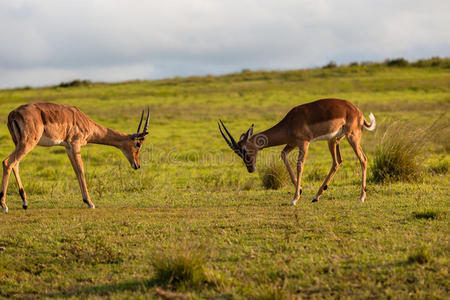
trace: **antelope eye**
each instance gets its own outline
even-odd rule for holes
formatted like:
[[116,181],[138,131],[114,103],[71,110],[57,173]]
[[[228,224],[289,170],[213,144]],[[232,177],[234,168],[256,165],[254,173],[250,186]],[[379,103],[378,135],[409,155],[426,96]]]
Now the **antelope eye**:
[[136,143],[136,147],[139,148],[141,147],[141,143]]

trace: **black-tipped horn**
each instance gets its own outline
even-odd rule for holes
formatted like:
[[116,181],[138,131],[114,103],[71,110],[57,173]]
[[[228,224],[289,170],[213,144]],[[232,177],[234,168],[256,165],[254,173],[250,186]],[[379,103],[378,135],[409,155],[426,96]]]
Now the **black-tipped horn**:
[[144,127],[143,132],[143,133],[147,133],[148,128],[149,118],[150,113],[149,111],[149,107],[147,107],[147,116]]
[[233,150],[236,145],[236,142],[232,136],[229,132],[226,127],[220,119],[219,120],[223,127],[225,131],[228,135],[230,139],[233,146]]
[[139,125],[137,131],[137,133],[140,133],[140,130],[143,119],[144,111],[143,109],[141,116]]
[[229,146],[230,148],[234,150],[234,146],[232,144],[226,137],[223,132],[219,123],[218,121],[218,126],[221,133],[223,137]]

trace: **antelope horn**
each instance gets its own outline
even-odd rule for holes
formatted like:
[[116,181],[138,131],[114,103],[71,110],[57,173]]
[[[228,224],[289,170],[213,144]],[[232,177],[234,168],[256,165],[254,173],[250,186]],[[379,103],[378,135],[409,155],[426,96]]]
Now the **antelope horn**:
[[138,134],[140,131],[141,126],[143,118],[144,111],[143,109],[141,116],[139,125],[137,131]]
[[234,149],[233,145],[231,143],[226,137],[223,132],[220,126],[219,122],[218,121],[218,126],[221,133],[223,137],[231,149]]
[[144,127],[143,132],[143,133],[147,133],[148,127],[149,117],[150,113],[149,111],[149,107],[147,107],[147,116]]
[[222,131],[221,127],[218,123],[220,131],[222,135],[226,141],[229,146],[234,150],[236,145],[236,143],[234,139],[227,129],[226,127],[220,119],[219,120],[225,131],[229,137],[231,141],[231,142],[227,139]]

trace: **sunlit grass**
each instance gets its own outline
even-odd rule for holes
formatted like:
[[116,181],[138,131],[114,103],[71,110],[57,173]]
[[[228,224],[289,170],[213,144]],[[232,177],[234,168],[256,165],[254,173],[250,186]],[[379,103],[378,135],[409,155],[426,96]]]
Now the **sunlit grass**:
[[[293,106],[323,97],[345,98],[358,105],[366,116],[372,111],[381,127],[375,132],[364,131],[362,145],[369,161],[368,175],[372,174],[384,124],[393,124],[392,120],[409,123],[409,128],[427,128],[438,116],[444,125],[449,119],[450,72],[442,67],[389,67],[380,64],[280,72],[249,71],[217,77],[211,76],[109,84],[90,83],[82,87],[0,90],[0,122],[5,124],[9,111],[26,102],[47,101],[76,105],[96,121],[114,129],[130,133],[136,130],[141,110],[149,104],[151,110],[150,131],[141,156],[142,169],[132,170],[122,153],[115,148],[92,144],[82,149],[89,192],[98,209],[88,210],[82,200],[77,180],[63,148],[36,148],[24,158],[20,165],[21,175],[29,200],[29,210],[23,211],[15,180],[11,175],[7,198],[9,214],[0,214],[0,296],[7,298],[109,298],[113,299],[171,297],[178,298],[258,299],[321,298],[445,298],[448,294],[449,180],[448,172],[449,148],[448,129],[438,129],[422,150],[418,161],[421,181],[376,183],[369,180],[366,203],[359,203],[361,172],[358,160],[345,139],[341,144],[343,163],[320,201],[314,204],[310,202],[331,168],[331,159],[326,142],[311,143],[306,160],[302,183],[303,193],[296,207],[289,206],[294,190],[280,156],[282,147],[267,148],[259,154],[256,173],[249,174],[242,162],[226,145],[217,129],[217,118],[223,119],[234,136],[238,136],[254,122],[256,132],[266,129],[282,118]],[[276,189],[266,189],[260,177],[270,157],[287,183]],[[4,124],[0,129],[0,156],[5,157],[14,149],[7,128]],[[289,157],[295,172],[297,153],[296,149]],[[395,133],[403,134],[401,126]]]

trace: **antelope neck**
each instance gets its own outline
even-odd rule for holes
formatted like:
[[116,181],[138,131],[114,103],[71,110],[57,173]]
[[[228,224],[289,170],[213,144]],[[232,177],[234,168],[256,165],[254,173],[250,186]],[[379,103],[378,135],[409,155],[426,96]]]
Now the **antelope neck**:
[[95,129],[90,138],[88,141],[90,143],[109,145],[119,147],[124,142],[130,139],[130,134],[123,133],[112,129],[110,129],[98,124],[95,124]]
[[260,148],[259,149],[286,144],[287,140],[287,136],[286,129],[278,124],[266,130],[259,133],[253,135],[249,140]]

